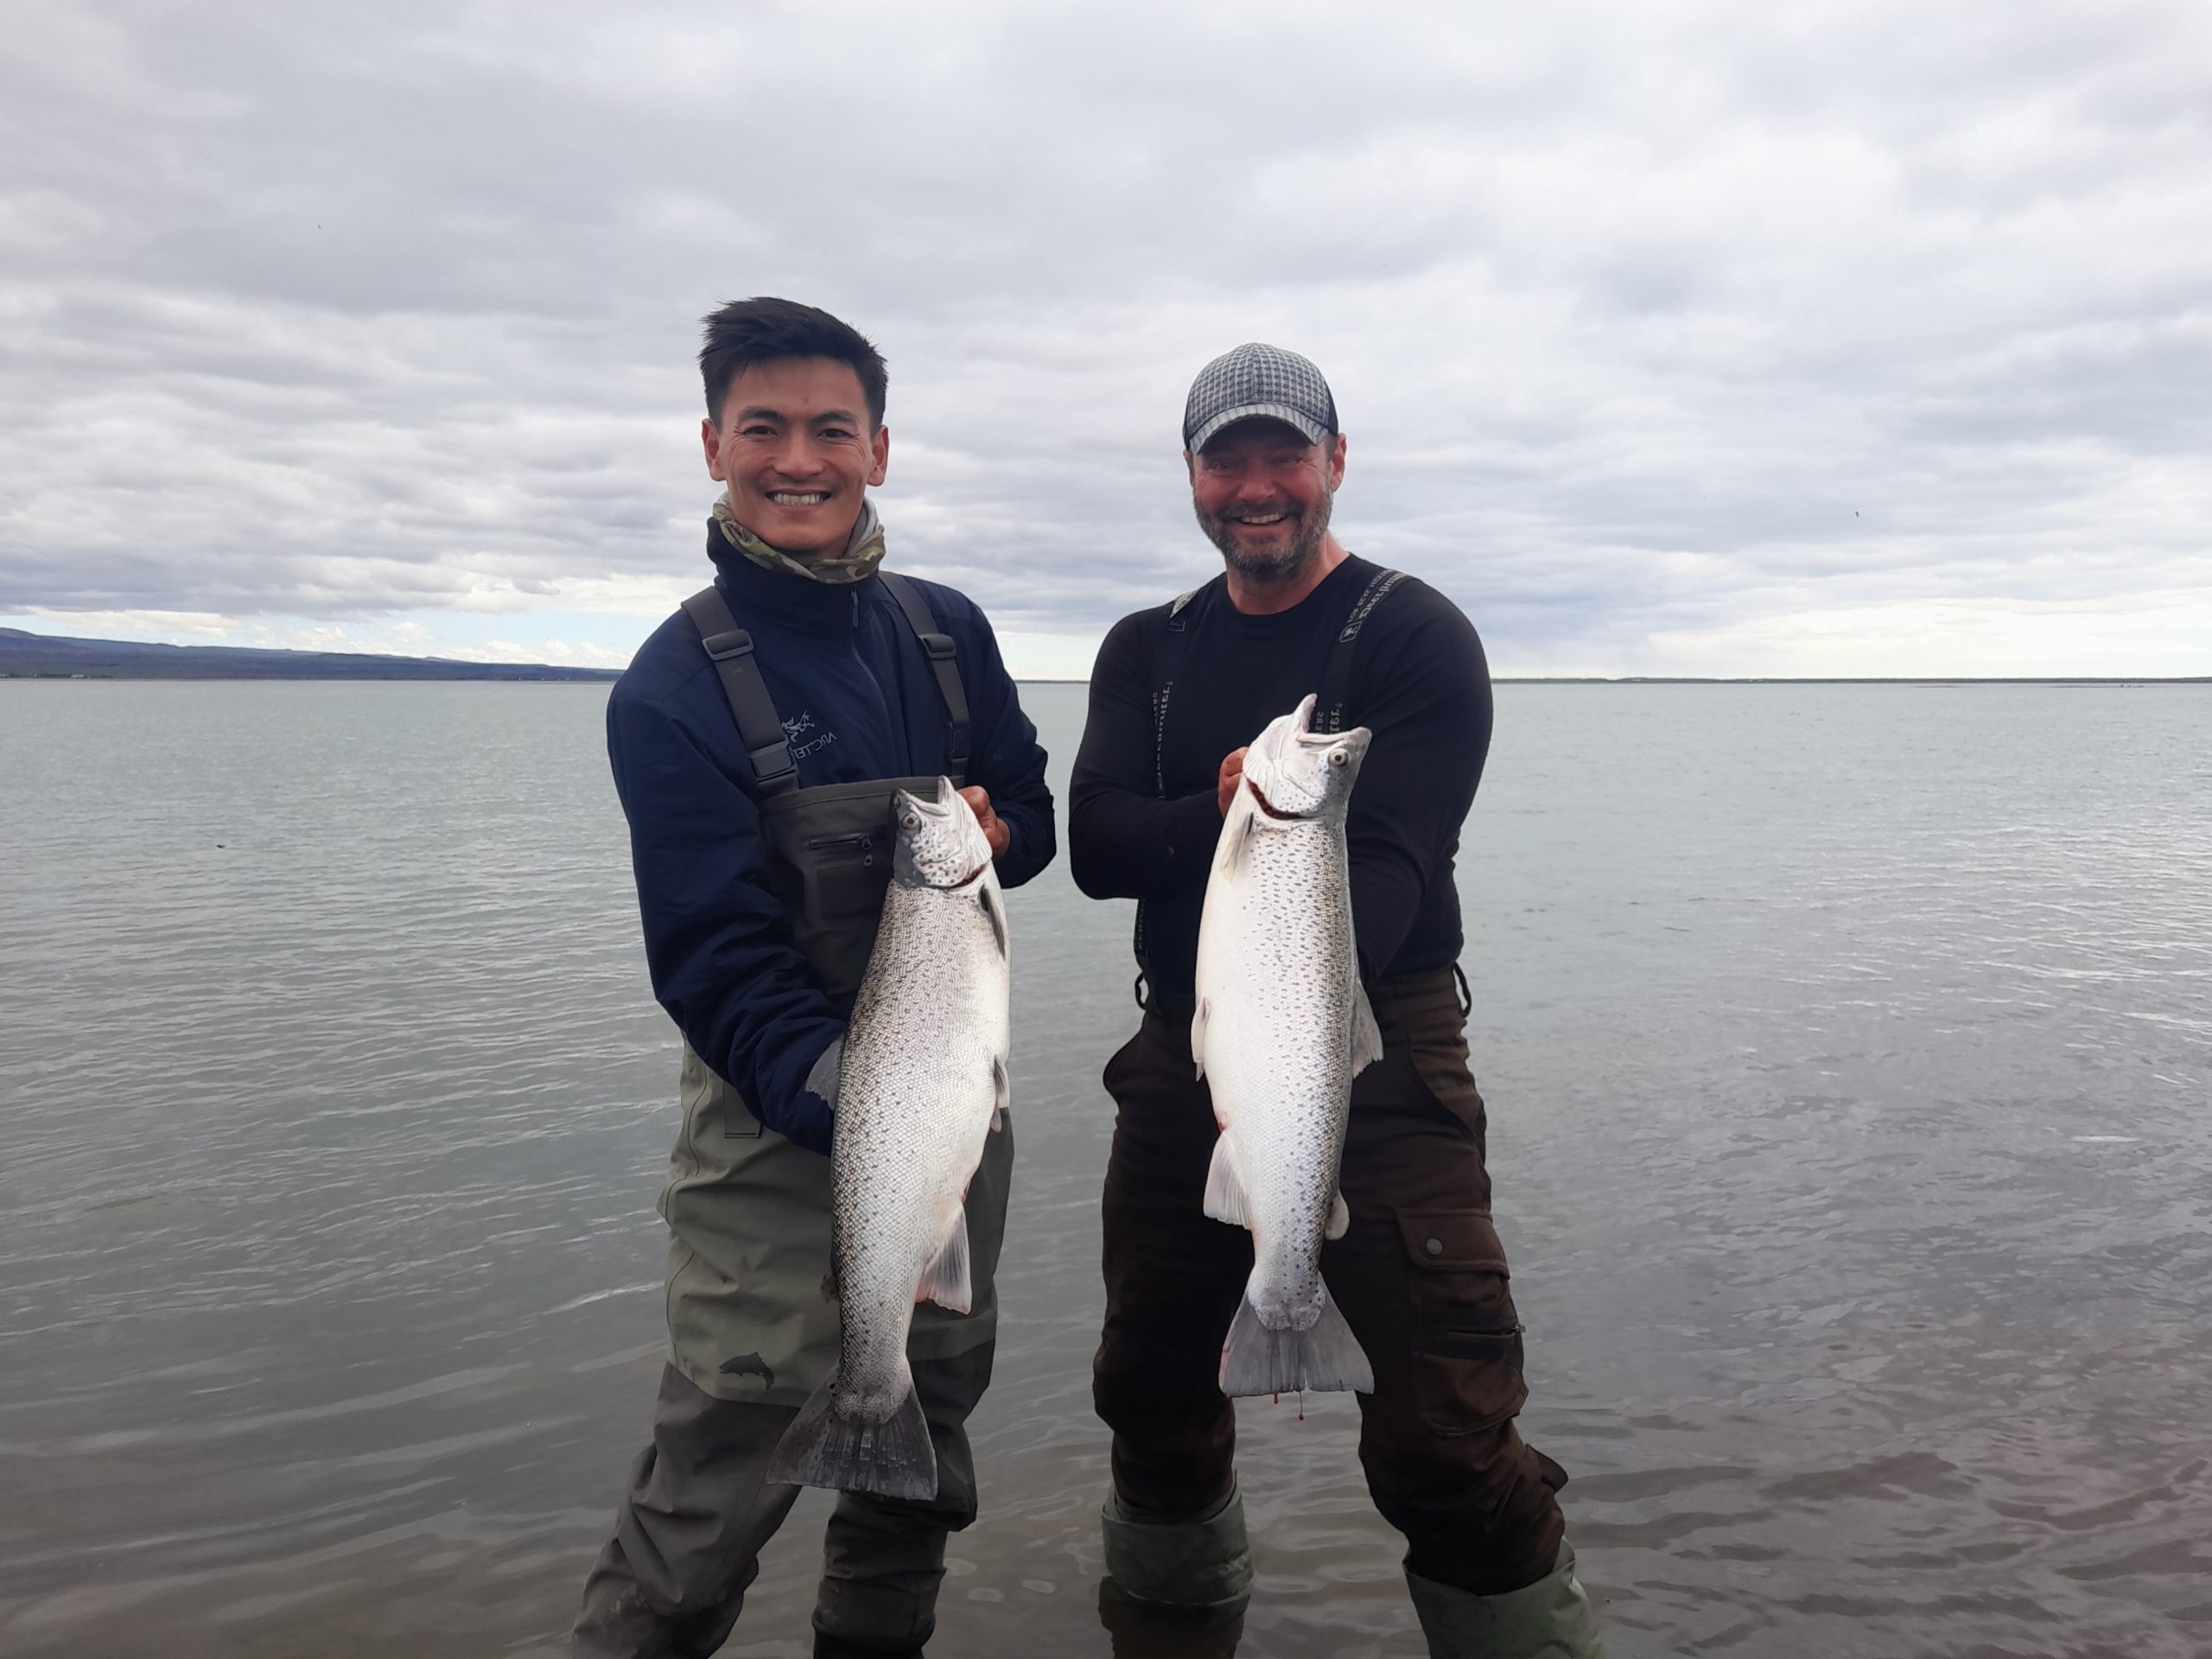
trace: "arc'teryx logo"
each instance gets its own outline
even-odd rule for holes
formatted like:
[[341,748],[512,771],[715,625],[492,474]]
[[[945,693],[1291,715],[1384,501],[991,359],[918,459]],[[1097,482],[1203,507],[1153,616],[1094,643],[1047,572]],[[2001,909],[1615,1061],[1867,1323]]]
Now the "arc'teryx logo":
[[810,710],[794,718],[781,720],[787,743],[795,760],[802,759],[839,741],[835,731],[818,728]]

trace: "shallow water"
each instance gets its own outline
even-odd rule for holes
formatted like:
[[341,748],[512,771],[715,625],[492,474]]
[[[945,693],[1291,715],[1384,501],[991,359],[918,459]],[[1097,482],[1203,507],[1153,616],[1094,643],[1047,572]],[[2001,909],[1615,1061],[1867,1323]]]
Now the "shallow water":
[[[1501,687],[1497,747],[1463,854],[1476,1067],[1491,1106],[1498,1211],[1530,1337],[1528,1435],[1569,1467],[1568,1520],[1616,1655],[2190,1656],[2212,1652],[2212,687]],[[673,1031],[649,1000],[594,687],[0,683],[0,1652],[144,1656],[554,1654],[648,1419],[661,1342],[657,1185],[675,1121]],[[1110,1123],[1096,1071],[1131,1026],[1127,907],[1084,902],[1058,868],[1014,895],[1020,1147],[997,1379],[976,1421],[986,1515],[955,1542],[937,1653],[1106,1655],[1094,1516],[1105,1474],[1086,1373],[1097,1316],[1096,1196]],[[1396,1554],[1357,1478],[1347,1399],[1245,1408],[1242,1462],[1260,1580],[1240,1656],[1419,1655]],[[729,1654],[800,1656],[825,1497],[810,1493],[774,1545]],[[1063,781],[1082,718],[1080,687],[1026,689]]]

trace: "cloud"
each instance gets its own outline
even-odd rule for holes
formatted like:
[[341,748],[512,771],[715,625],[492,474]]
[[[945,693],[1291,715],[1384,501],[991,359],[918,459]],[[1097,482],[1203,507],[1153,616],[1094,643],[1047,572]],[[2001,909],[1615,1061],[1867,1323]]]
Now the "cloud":
[[192,13],[89,3],[19,7],[1,59],[0,613],[180,613],[364,628],[391,616],[594,613],[641,633],[699,578],[708,486],[696,456],[696,318],[722,297],[777,291],[823,302],[874,334],[892,359],[893,474],[881,497],[897,563],[959,583],[1053,660],[1209,571],[1174,454],[1182,391],[1207,356],[1250,337],[1304,349],[1330,372],[1352,442],[1338,524],[1355,549],[1417,569],[1469,607],[1502,669],[1614,671],[2085,671],[2120,658],[2205,672],[2212,493],[2212,15],[2194,3],[2029,3],[1386,8],[908,6],[233,8]]

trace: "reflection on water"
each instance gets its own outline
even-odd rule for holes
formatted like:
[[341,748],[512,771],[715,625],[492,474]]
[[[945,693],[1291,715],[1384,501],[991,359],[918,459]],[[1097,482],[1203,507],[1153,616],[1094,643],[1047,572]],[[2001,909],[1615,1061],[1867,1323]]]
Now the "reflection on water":
[[[2212,1643],[2212,688],[1558,687],[1502,687],[1497,746],[1463,854],[1477,1058],[1534,1389],[1523,1428],[1575,1474],[1564,1500],[1618,1655],[2203,1655]],[[651,1207],[675,1121],[673,1033],[649,1001],[592,687],[0,684],[0,1649],[15,1656],[552,1655],[649,1414],[660,1341],[660,1226]],[[1016,894],[1018,1168],[997,1381],[976,1423],[986,1514],[955,1542],[937,1650],[960,1656],[1179,1652],[1101,1602],[1096,1513],[1106,1475],[1086,1370],[1097,1319],[1096,1195],[1109,1128],[1096,1071],[1131,1025],[1126,907],[1082,902],[1058,869]],[[1349,1399],[1245,1406],[1239,1442],[1260,1580],[1236,1651],[1246,1657],[1420,1654],[1389,1535],[1359,1482]],[[824,1495],[810,1493],[772,1549],[731,1654],[802,1656]],[[1081,718],[1078,687],[1027,690],[1063,779]]]

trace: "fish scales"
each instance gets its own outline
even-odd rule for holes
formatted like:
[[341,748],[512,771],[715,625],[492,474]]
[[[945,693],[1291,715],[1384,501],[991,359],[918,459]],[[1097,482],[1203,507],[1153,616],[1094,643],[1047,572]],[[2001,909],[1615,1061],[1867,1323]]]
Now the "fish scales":
[[801,1409],[771,1462],[769,1479],[926,1499],[937,1491],[937,1466],[906,1351],[913,1306],[925,1298],[965,1314],[973,1302],[963,1200],[1005,1097],[1009,1034],[1007,931],[989,848],[973,812],[945,779],[931,801],[900,791],[893,877],[839,1061],[825,1055],[818,1091],[835,1100],[831,1190],[832,1274],[842,1314],[837,1369]]
[[1371,1369],[1328,1294],[1319,1267],[1321,1243],[1344,1219],[1338,1187],[1352,1077],[1381,1048],[1357,975],[1344,831],[1346,804],[1370,734],[1311,733],[1312,700],[1271,724],[1246,753],[1244,781],[1226,817],[1202,912],[1192,1049],[1201,1075],[1207,1079],[1221,1132],[1206,1191],[1206,1213],[1248,1227],[1254,1235],[1255,1267],[1223,1351],[1222,1386],[1231,1394],[1372,1387]]

